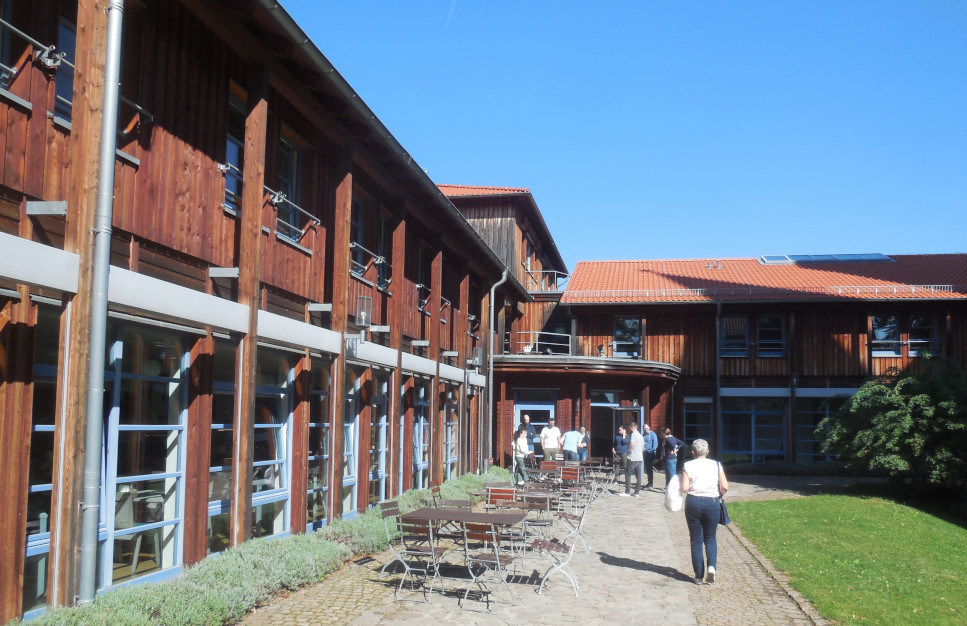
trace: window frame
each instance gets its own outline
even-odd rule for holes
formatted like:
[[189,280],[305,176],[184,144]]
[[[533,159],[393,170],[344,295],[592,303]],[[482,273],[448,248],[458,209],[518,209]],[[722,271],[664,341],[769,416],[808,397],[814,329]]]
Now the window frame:
[[[781,314],[775,314],[766,313],[757,315],[756,322],[756,354],[757,358],[780,358],[786,356],[786,331],[785,333],[786,321],[785,316]],[[765,328],[774,332],[778,331],[779,340],[763,338],[763,329]],[[778,328],[774,327],[770,328],[765,326],[762,321],[772,319],[779,321]],[[778,347],[763,348],[764,345],[778,345]]]
[[[640,317],[636,316],[613,316],[612,355],[616,357],[640,358],[642,349],[642,321]],[[623,329],[619,329],[620,322],[628,322],[632,324],[632,328]],[[635,348],[632,350],[619,350],[619,346],[627,345]],[[619,340],[619,334],[622,336],[634,337],[634,339],[625,339]]]
[[[719,345],[720,357],[749,357],[749,314],[730,313],[721,315],[720,320]],[[738,338],[738,331],[741,329],[737,325],[730,328],[726,320],[742,321],[742,338]],[[736,338],[727,338],[727,333],[731,331],[736,333]]]
[[[902,356],[902,347],[900,323],[900,315],[896,312],[881,312],[870,315],[870,353],[873,358],[897,358]],[[882,324],[878,325],[878,321],[887,319],[892,317],[892,333],[888,339],[878,335],[878,329],[889,330],[889,326]],[[887,343],[895,347],[886,347]]]

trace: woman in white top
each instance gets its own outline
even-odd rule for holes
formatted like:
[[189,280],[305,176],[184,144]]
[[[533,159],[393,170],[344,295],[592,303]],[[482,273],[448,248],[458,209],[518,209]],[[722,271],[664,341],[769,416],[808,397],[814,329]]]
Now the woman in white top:
[[530,448],[527,433],[527,426],[522,424],[517,430],[515,439],[513,444],[514,458],[514,471],[518,485],[522,485],[529,479],[525,465],[527,454],[535,454]]
[[702,439],[697,439],[692,442],[692,454],[694,458],[684,464],[681,482],[681,492],[688,495],[685,504],[685,515],[691,542],[691,552],[696,584],[714,583],[716,575],[717,553],[716,533],[720,515],[719,497],[727,492],[729,486],[723,468],[719,462],[708,459],[708,442]]

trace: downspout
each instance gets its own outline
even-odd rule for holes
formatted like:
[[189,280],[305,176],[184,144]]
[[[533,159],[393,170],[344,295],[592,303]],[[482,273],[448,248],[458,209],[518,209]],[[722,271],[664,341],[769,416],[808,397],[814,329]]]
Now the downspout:
[[110,0],[107,10],[107,27],[96,209],[93,233],[94,239],[94,257],[92,274],[87,403],[85,435],[85,457],[81,508],[82,514],[79,584],[79,606],[93,603],[97,581],[97,548],[100,494],[105,348],[112,227],[116,139],[119,87],[119,74],[123,12],[123,0]]
[[494,418],[493,395],[493,367],[494,345],[494,334],[496,327],[494,316],[495,316],[495,308],[494,301],[496,289],[508,280],[509,274],[508,270],[504,269],[500,280],[493,285],[490,291],[489,310],[490,336],[488,366],[488,451],[487,458],[493,460],[493,426]]
[[715,410],[716,456],[721,459],[722,439],[722,416],[720,386],[721,374],[721,317],[722,305],[721,301],[716,301],[715,326]]

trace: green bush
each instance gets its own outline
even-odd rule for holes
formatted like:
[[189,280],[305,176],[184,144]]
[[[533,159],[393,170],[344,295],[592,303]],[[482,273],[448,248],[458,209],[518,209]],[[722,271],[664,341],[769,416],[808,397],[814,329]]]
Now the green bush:
[[[277,594],[321,581],[353,556],[381,551],[387,547],[386,535],[378,506],[349,521],[336,520],[318,532],[277,539],[252,540],[187,568],[184,574],[161,583],[134,585],[99,594],[90,607],[49,610],[32,623],[40,625],[93,626],[196,625],[228,624],[240,621],[248,610],[267,603]],[[444,498],[469,499],[487,482],[510,480],[510,472],[501,468],[492,468],[487,475],[469,474],[447,482],[440,489]],[[398,499],[401,510],[408,511],[433,503],[429,490],[409,490]]]

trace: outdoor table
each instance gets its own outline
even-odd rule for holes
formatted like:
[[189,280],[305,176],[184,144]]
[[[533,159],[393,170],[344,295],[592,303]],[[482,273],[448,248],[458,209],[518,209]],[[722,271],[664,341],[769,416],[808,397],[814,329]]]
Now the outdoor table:
[[402,518],[408,521],[437,521],[467,523],[465,522],[494,524],[500,526],[512,526],[521,522],[526,516],[526,511],[510,510],[504,510],[492,513],[471,511],[466,509],[443,507],[439,508],[423,507],[402,515]]

